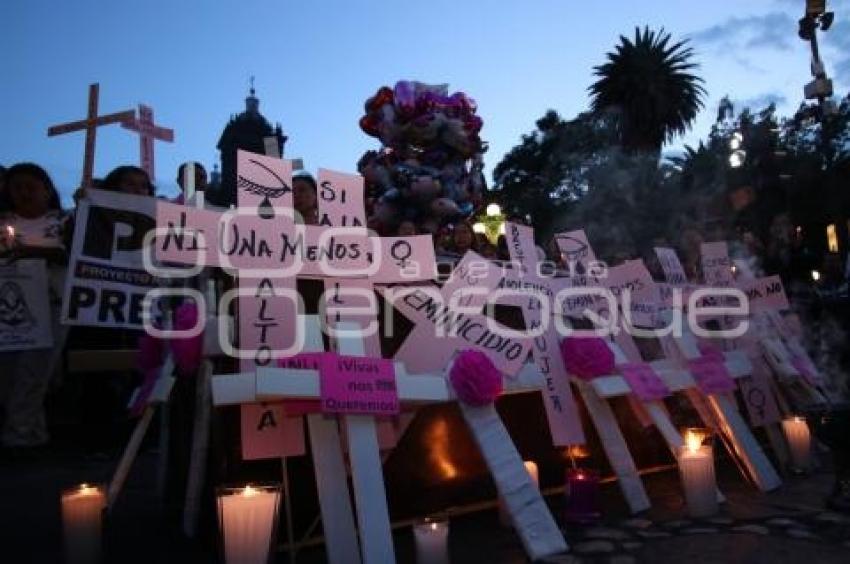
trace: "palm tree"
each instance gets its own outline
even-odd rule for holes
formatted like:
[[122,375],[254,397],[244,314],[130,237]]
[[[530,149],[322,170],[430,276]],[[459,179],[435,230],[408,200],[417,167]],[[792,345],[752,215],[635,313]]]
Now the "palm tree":
[[636,27],[634,41],[622,36],[615,50],[607,54],[607,63],[593,68],[598,79],[590,88],[593,112],[613,112],[620,117],[620,137],[622,146],[628,153],[647,152],[659,154],[663,144],[684,133],[689,129],[697,113],[702,107],[705,90],[702,86],[703,80],[691,72],[700,66],[692,60],[693,52],[685,40],[671,45],[671,36],[663,30],[656,32],[645,27],[643,31]]

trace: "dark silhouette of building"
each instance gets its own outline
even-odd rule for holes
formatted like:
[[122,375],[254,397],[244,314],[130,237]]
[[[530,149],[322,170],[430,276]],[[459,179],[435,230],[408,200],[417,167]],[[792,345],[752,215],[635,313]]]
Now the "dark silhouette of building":
[[221,166],[221,175],[218,183],[212,183],[208,191],[208,200],[215,205],[228,206],[236,203],[236,182],[237,148],[261,154],[266,154],[266,138],[273,138],[276,143],[279,156],[283,156],[284,146],[287,139],[279,123],[273,127],[259,111],[259,100],[256,96],[252,80],[249,96],[245,100],[245,111],[230,118],[222,133],[217,145],[220,152]]

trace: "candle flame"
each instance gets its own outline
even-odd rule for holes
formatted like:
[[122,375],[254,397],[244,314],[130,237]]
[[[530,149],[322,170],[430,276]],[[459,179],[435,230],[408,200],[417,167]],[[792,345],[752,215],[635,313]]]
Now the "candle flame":
[[698,452],[702,444],[703,438],[700,434],[689,429],[686,433],[685,440],[687,448],[689,452],[694,453]]
[[433,466],[435,466],[444,479],[452,479],[457,477],[459,473],[458,469],[452,460],[450,446],[450,427],[447,420],[441,418],[435,420],[431,426],[425,433],[425,439],[430,449],[429,458]]
[[572,445],[566,448],[565,454],[569,458],[573,458],[577,459],[588,458],[590,454],[587,448],[583,445]]

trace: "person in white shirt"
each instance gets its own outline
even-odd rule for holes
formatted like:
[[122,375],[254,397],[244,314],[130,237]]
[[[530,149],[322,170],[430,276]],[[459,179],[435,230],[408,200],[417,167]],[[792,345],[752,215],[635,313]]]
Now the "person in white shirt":
[[3,447],[31,447],[45,444],[49,439],[43,402],[50,378],[63,345],[65,332],[58,322],[66,258],[62,235],[64,219],[58,194],[48,174],[40,166],[30,163],[20,163],[6,170],[4,186],[0,190],[0,259],[12,264],[19,259],[42,259],[47,261],[49,277],[49,295],[43,298],[50,301],[54,342],[54,350],[32,350],[4,353],[1,361],[4,367],[1,385],[8,390],[4,403],[6,415],[0,438]]

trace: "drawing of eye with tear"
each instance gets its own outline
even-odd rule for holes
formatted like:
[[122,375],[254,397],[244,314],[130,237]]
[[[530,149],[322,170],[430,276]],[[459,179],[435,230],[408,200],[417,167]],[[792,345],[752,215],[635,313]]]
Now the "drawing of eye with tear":
[[264,219],[270,219],[274,217],[274,209],[270,200],[279,198],[289,192],[292,192],[292,188],[276,173],[262,163],[249,158],[249,162],[261,168],[274,178],[281,185],[277,186],[269,186],[258,183],[245,177],[240,174],[237,179],[237,186],[252,194],[264,197],[258,207],[258,216]]
[[557,242],[558,246],[564,254],[567,260],[573,262],[578,261],[587,256],[588,246],[585,242],[573,237],[567,236],[557,236]]
[[399,240],[392,244],[390,251],[392,257],[396,260],[396,264],[401,268],[405,268],[411,261],[408,260],[412,254],[412,248],[409,242],[403,240]]

